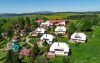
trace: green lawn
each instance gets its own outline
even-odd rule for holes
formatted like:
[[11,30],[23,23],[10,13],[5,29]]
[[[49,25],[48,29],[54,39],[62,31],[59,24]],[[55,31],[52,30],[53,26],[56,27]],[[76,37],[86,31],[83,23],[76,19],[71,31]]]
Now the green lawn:
[[[70,48],[72,52],[73,53],[69,56],[71,63],[87,63],[92,62],[96,60],[99,60],[100,56],[99,53],[100,53],[99,49],[100,51],[100,46],[99,48],[100,44],[100,40],[98,39],[89,39],[87,43],[83,44],[81,44],[77,47],[75,47],[75,44],[71,44],[70,42],[69,46],[70,44]],[[98,62],[95,63],[99,63],[100,61]]]
[[[99,61],[100,57],[100,35],[99,37],[100,33],[100,28],[93,28],[93,32],[92,33],[94,34],[91,35],[91,32],[85,33],[87,34],[87,38],[88,38],[87,42],[83,44],[78,44],[80,45],[76,47],[74,43],[68,43],[69,45],[70,50],[71,48],[71,55],[68,56],[70,63],[100,63],[100,59]],[[58,41],[62,42],[66,42],[67,40],[67,38],[59,38]],[[54,63],[59,63],[59,57],[56,57],[57,59],[53,60],[55,59],[51,59],[50,61],[57,61]],[[90,37],[90,36],[94,35],[94,37]],[[60,59],[61,61],[61,58]],[[58,61],[57,60],[58,58]]]
[[31,38],[30,41],[30,43],[34,44],[34,41],[35,43],[39,41],[39,38]]
[[0,63],[4,62],[7,52],[5,51],[1,51],[0,49]]

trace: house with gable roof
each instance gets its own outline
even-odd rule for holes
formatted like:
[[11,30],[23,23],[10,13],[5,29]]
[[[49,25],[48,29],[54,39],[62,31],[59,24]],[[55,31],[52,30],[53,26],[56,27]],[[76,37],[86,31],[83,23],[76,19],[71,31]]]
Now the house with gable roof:
[[47,55],[47,58],[54,58],[55,56],[59,56],[59,55],[63,56],[67,56],[69,53],[69,45],[67,43],[61,42],[54,42],[50,47],[50,49]]
[[57,26],[55,29],[55,33],[57,34],[62,33],[60,34],[65,34],[66,33],[66,29],[65,26]]
[[76,33],[76,32],[72,34],[70,39],[75,42],[79,42],[84,43],[86,42],[86,35],[83,33]]
[[54,36],[50,34],[43,34],[40,39],[40,41],[44,42],[45,40],[48,44],[52,44],[52,42],[55,37],[56,36]]

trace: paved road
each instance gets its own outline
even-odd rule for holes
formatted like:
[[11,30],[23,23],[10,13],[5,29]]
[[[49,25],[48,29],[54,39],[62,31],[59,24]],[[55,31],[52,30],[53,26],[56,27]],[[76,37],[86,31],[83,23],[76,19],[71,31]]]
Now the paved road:
[[29,42],[30,39],[28,35],[26,38],[26,43],[30,45],[32,47],[34,47],[34,45]]

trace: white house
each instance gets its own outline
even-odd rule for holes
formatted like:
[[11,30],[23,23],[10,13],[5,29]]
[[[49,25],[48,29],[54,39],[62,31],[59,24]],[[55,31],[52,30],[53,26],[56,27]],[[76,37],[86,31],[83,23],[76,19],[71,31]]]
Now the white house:
[[57,26],[55,29],[55,33],[59,34],[57,33],[64,33],[62,34],[66,33],[66,28],[63,26]]
[[26,31],[25,30],[21,30],[20,32],[20,36],[25,36],[26,35]]
[[85,43],[86,39],[86,35],[83,33],[75,33],[71,35],[71,40],[75,41],[73,42],[78,42]]
[[50,26],[50,25],[49,21],[45,21],[47,22],[42,22],[40,25],[40,27],[45,29]]
[[7,46],[7,50],[11,49],[12,47],[13,44],[14,46],[14,43],[8,43]]
[[40,38],[41,39],[39,40],[44,42],[46,39],[46,41],[48,44],[52,44],[52,42],[55,37],[53,35],[49,34],[42,34],[44,35]]
[[45,33],[45,29],[43,28],[37,28],[35,31],[35,33],[39,34],[38,33],[44,34]]
[[54,42],[51,46],[49,51],[56,55],[68,55],[69,53],[69,45],[63,42]]

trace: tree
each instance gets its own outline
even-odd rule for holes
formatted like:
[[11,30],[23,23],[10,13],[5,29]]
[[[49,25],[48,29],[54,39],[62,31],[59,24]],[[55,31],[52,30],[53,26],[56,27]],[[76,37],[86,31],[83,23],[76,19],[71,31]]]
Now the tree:
[[44,47],[45,46],[48,44],[46,40],[43,42]]
[[1,31],[0,33],[0,41],[3,40],[3,36],[1,35]]
[[34,55],[35,49],[34,51],[33,47],[29,58],[30,59],[29,63],[34,63],[34,61],[36,57],[35,53]]
[[36,42],[35,44],[34,42],[34,47],[32,49],[30,56],[30,63],[34,63],[34,61],[39,53],[39,49]]
[[91,21],[92,25],[97,25],[97,23],[98,23],[100,19],[98,15],[94,15],[94,16]]
[[13,50],[8,50],[7,55],[5,62],[6,63],[21,63],[21,61],[19,59],[17,54],[16,53],[15,54]]
[[51,31],[51,27],[48,27],[48,31]]
[[19,17],[18,16],[18,20],[21,24],[22,25],[24,26],[25,25],[25,21],[23,17],[23,16]]
[[2,26],[6,23],[7,23],[7,20],[5,19],[0,19],[0,30],[2,30]]
[[60,38],[64,35],[59,33],[58,36]]
[[24,29],[25,24],[25,20],[24,20],[23,16],[19,17],[18,16],[18,21],[19,21],[21,26],[20,29]]
[[30,25],[25,25],[24,28],[28,33],[29,31],[30,33],[31,29]]
[[87,31],[91,29],[92,25],[91,20],[86,18],[85,18],[83,19],[82,19],[79,21],[78,22],[76,25],[77,31]]
[[56,26],[57,25],[53,24],[53,31],[55,31]]
[[15,22],[10,21],[8,22],[2,26],[2,31],[5,31],[6,32],[8,37],[11,37],[13,33],[12,26],[14,26],[13,23]]
[[12,37],[13,35],[13,30],[9,30],[7,34],[8,37]]
[[43,20],[44,22],[48,20],[47,19],[46,17],[43,17]]
[[41,33],[38,33],[37,37],[39,38],[43,35]]
[[35,20],[33,23],[34,28],[37,28],[39,26],[37,22]]
[[50,48],[50,45],[48,43],[47,46],[46,52],[48,52]]
[[71,34],[76,31],[75,23],[74,22],[70,22],[68,26],[68,39],[70,39]]
[[30,24],[30,18],[28,17],[27,16],[25,20],[25,24],[31,25]]
[[38,20],[39,18],[40,17],[35,17],[35,20]]

